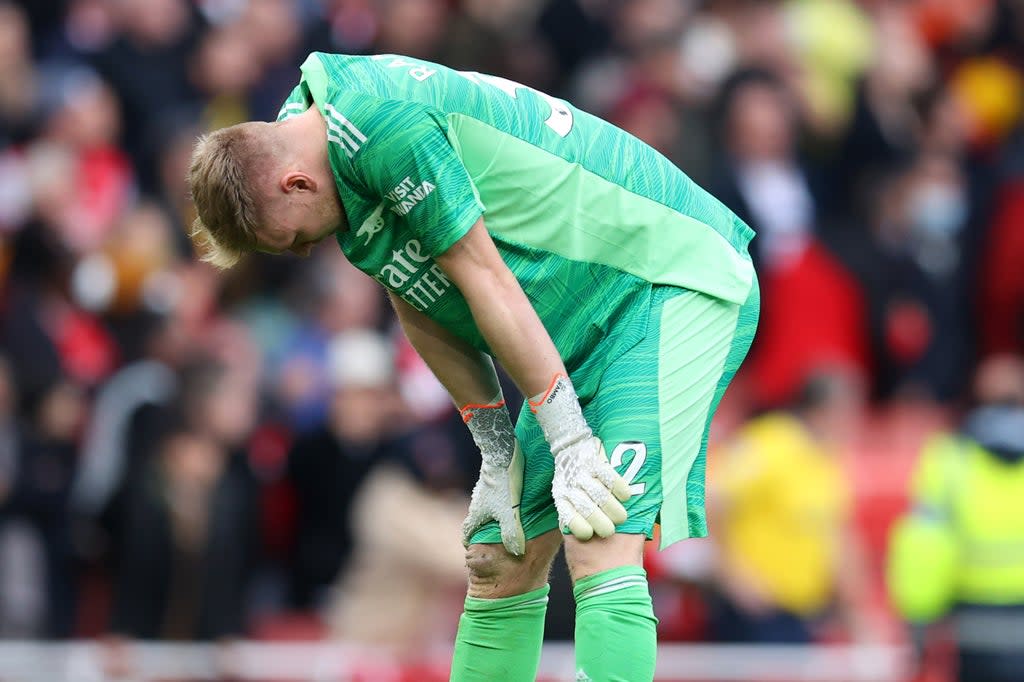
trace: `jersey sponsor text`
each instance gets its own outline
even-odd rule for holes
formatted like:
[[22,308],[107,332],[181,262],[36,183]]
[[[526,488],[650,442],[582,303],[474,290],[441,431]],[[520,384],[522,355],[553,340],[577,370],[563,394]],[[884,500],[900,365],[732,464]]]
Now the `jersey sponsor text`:
[[407,175],[399,185],[385,195],[386,200],[390,201],[394,204],[389,207],[391,211],[400,216],[406,215],[423,199],[437,187],[428,181],[417,184]]
[[403,248],[392,251],[391,262],[383,266],[378,274],[373,278],[388,288],[397,292],[407,302],[421,312],[426,310],[452,287],[451,282],[436,263],[432,263],[430,257],[423,253],[422,244],[416,239],[410,239]]

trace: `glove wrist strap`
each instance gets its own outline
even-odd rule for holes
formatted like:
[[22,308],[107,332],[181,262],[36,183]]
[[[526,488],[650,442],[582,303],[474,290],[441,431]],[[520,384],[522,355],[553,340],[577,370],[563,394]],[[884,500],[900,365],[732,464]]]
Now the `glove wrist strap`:
[[460,408],[460,414],[470,431],[474,441],[481,453],[482,460],[485,465],[507,468],[514,451],[515,434],[505,402],[499,393],[489,404],[468,404]]
[[577,394],[569,377],[562,373],[554,376],[547,390],[529,399],[528,403],[538,422],[554,454],[571,445],[592,436],[592,431],[584,418]]

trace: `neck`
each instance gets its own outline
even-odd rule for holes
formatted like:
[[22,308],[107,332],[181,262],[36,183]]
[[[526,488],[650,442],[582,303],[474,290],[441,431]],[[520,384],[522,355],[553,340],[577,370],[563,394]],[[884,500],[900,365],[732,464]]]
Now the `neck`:
[[314,105],[301,114],[288,119],[280,125],[286,148],[290,150],[292,158],[299,160],[305,168],[315,172],[318,181],[331,190],[329,194],[336,202],[339,215],[339,223],[336,229],[342,230],[347,229],[347,219],[336,186],[328,154],[326,122],[317,108]]
[[312,161],[316,163],[316,167],[325,170],[330,174],[330,168],[327,150],[327,133],[326,124],[318,109],[314,106],[301,114],[288,119],[281,124],[281,130],[293,155],[305,161]]

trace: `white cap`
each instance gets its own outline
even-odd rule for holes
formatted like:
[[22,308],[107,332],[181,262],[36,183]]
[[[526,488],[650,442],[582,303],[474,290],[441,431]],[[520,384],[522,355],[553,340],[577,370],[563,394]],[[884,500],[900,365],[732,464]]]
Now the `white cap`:
[[393,383],[395,371],[393,347],[389,340],[379,332],[363,329],[355,329],[339,333],[329,343],[327,350],[327,366],[329,383],[335,387],[385,387]]

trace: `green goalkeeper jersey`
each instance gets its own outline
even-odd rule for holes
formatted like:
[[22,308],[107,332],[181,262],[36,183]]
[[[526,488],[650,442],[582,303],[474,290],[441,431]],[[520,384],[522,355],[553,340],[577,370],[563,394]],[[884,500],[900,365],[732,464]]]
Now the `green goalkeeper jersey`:
[[336,236],[348,260],[413,306],[483,351],[488,351],[463,297],[433,260],[466,233],[481,216],[503,259],[517,278],[570,369],[581,366],[592,347],[626,316],[643,317],[652,284],[673,284],[742,305],[750,290],[753,271],[746,247],[753,234],[749,227],[659,153],[629,134],[560,100],[509,80],[479,73],[456,71],[437,64],[398,55],[355,56],[312,53],[301,67],[301,80],[281,109],[279,121],[315,105],[326,120],[329,158],[350,228]]

